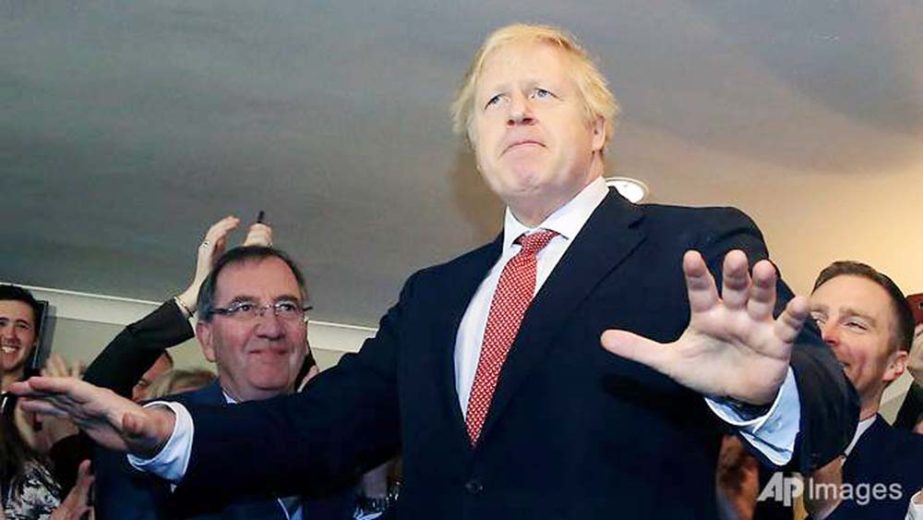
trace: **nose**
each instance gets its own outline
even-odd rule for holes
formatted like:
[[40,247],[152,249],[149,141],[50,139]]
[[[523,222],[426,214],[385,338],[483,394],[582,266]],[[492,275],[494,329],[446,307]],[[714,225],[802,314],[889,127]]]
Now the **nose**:
[[271,307],[263,310],[261,314],[257,319],[257,328],[256,332],[259,337],[270,339],[276,339],[281,338],[284,334],[284,325],[275,313]]
[[534,123],[534,118],[529,98],[525,95],[517,92],[513,94],[509,104],[509,112],[507,125],[512,127],[518,125]]
[[825,343],[834,348],[838,346],[840,338],[839,335],[839,330],[833,320],[830,320],[820,326],[821,337]]
[[4,325],[0,326],[0,337],[9,341],[13,340],[17,337],[15,333],[15,325],[11,322]]

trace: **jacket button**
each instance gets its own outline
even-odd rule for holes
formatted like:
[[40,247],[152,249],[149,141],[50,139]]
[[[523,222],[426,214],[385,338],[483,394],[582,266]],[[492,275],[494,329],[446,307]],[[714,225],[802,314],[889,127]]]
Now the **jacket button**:
[[465,483],[465,488],[470,494],[474,495],[479,494],[483,490],[483,486],[481,482],[477,479],[472,479]]

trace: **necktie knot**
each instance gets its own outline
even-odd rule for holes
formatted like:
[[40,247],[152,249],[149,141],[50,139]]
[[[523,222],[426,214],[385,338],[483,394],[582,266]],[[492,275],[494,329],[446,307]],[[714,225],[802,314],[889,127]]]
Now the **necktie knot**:
[[520,244],[522,248],[519,254],[528,255],[535,255],[545,247],[557,234],[555,231],[547,230],[541,230],[533,233],[520,235],[515,241],[516,243]]

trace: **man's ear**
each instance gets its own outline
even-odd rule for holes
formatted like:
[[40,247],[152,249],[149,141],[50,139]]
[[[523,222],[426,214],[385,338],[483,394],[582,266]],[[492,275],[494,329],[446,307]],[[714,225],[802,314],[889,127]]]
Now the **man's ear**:
[[888,365],[882,378],[885,383],[888,384],[897,379],[905,372],[908,360],[908,352],[899,348],[896,352],[890,355]]
[[215,362],[216,358],[213,342],[214,341],[213,332],[209,323],[201,320],[196,323],[196,336],[201,346],[204,357],[211,362]]
[[595,152],[600,151],[604,148],[607,139],[606,130],[606,120],[603,116],[598,116],[591,122],[591,128],[593,132],[592,149]]

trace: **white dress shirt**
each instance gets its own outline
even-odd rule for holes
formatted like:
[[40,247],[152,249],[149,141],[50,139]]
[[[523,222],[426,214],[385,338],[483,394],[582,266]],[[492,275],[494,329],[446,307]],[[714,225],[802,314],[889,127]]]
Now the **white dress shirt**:
[[[189,441],[171,452],[167,452],[166,448],[154,459],[142,459],[129,454],[128,457],[130,464],[136,468],[154,473],[162,478],[171,482],[171,492],[175,489],[176,484],[183,476],[187,468],[192,446],[191,440],[194,429],[192,419],[185,407],[176,402],[158,401],[150,403],[145,406],[162,405],[169,407],[176,415],[176,425],[170,439],[168,445],[181,436],[183,431],[189,431]],[[291,513],[282,498],[276,497],[277,502],[287,520],[303,520],[303,507],[299,501],[296,509]],[[223,390],[221,390],[227,404],[237,404],[237,400]],[[161,454],[166,456],[163,461],[154,462]]]
[[[491,301],[504,266],[519,251],[520,246],[513,243],[522,233],[530,233],[540,229],[548,229],[558,233],[537,256],[537,277],[535,289],[537,293],[592,213],[608,194],[608,189],[601,178],[597,178],[584,188],[580,193],[534,228],[529,228],[517,221],[508,208],[506,212],[502,254],[480,286],[465,312],[456,336],[455,357],[456,388],[461,410],[465,413],[476,369]],[[738,428],[742,436],[774,463],[782,466],[791,460],[800,421],[800,401],[793,373],[791,367],[775,401],[767,414],[756,418],[743,418],[732,405],[706,398],[707,405],[719,418]],[[167,402],[177,415],[176,428],[161,452],[152,459],[142,460],[129,456],[131,463],[138,469],[148,471],[175,482],[179,481],[185,473],[188,464],[194,430],[190,413],[181,405]]]

